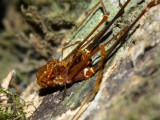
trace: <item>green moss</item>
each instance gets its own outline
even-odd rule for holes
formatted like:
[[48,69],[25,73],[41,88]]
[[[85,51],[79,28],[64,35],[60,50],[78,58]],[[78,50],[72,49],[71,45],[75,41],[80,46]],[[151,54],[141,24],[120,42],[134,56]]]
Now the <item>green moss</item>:
[[20,120],[18,119],[25,120],[26,118],[26,114],[28,114],[24,112],[24,108],[26,103],[25,104],[24,100],[20,99],[20,98],[14,91],[10,90],[5,90],[2,88],[0,88],[0,94],[2,94],[2,93],[8,97],[9,99],[7,104],[1,104],[0,107],[0,119],[3,120]]

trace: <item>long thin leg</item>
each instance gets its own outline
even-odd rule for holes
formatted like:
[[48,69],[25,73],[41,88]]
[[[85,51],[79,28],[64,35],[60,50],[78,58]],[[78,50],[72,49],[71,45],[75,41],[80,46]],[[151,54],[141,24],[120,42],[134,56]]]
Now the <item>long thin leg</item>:
[[[66,60],[67,60],[69,56],[70,57],[72,54],[73,56],[74,54],[73,59],[69,66],[68,65],[69,72],[70,70],[70,69],[73,64],[79,55],[80,54],[79,50],[80,52],[79,48],[83,46],[84,44],[93,33],[108,19],[108,16],[106,15],[104,15],[103,19],[101,21],[91,32],[77,47],[65,58],[63,59]],[[113,19],[106,27],[104,30],[105,31],[103,31],[94,39],[97,40],[95,39],[100,39],[102,36],[103,38],[103,36],[110,27],[114,22],[114,21],[120,17],[123,13],[124,12],[124,8],[127,6],[130,1],[131,0],[127,0],[125,4],[123,6],[119,11],[115,17]],[[71,75],[69,79],[72,79],[75,74],[77,73],[77,71],[78,70],[81,69],[81,66],[78,68],[80,69],[77,69],[75,70],[76,72],[73,72],[75,73]],[[76,55],[75,57],[75,54],[74,53],[77,52]],[[84,61],[82,64],[83,64],[84,65],[85,65]],[[80,65],[82,65],[80,64],[78,64]],[[89,61],[89,58],[88,59]]]
[[121,1],[119,0],[119,5],[122,9],[123,5],[121,3]]
[[63,51],[68,48],[75,45],[80,43],[82,41],[76,41],[76,42],[67,46],[62,48],[62,51],[61,60],[63,60]]
[[[105,15],[104,14],[103,18],[99,23],[88,35],[75,49],[67,56],[63,59],[64,61],[68,59],[72,54],[73,56],[73,52],[74,53],[84,44],[95,31],[107,20],[110,13],[106,10],[104,4],[102,4],[102,8],[104,9]],[[102,1],[101,3],[103,3]]]
[[[127,6],[130,1],[131,0],[127,0],[125,4],[123,6],[119,11],[117,14],[109,24],[104,28],[102,32],[100,32],[100,35],[98,32],[98,36],[94,39],[96,42],[97,39],[101,39],[106,32],[114,22],[114,21],[120,17],[123,13],[124,12],[124,8]],[[65,58],[63,59],[65,60],[69,58],[67,57],[69,57],[79,50],[79,48],[83,46],[84,44],[88,39],[96,30],[97,29],[101,26],[99,25],[103,25],[101,24],[104,23],[108,18],[108,17],[106,14],[101,21],[91,32],[77,47]],[[72,62],[69,66],[69,70],[70,68],[73,64],[74,62],[77,58],[78,54],[79,53],[76,54],[77,56],[74,56],[74,58]]]
[[108,12],[105,7],[103,2],[101,1],[103,0],[99,0],[99,2],[94,6],[86,17],[75,30],[76,32],[80,27],[87,19],[90,15],[96,8],[100,3],[102,6],[103,11],[104,9],[105,14],[108,13]]
[[[160,3],[160,0],[156,1],[157,0],[154,0],[150,2],[141,13],[134,21],[130,26],[126,26],[125,28],[115,35],[115,36],[105,43],[104,44],[105,46],[109,44],[111,41],[117,37],[118,37],[116,41],[112,46],[107,52],[107,56],[106,54],[107,57],[112,51],[118,43],[120,41],[124,40],[126,36],[128,33],[132,28],[138,21],[147,11],[147,10],[156,5]],[[75,68],[79,68],[79,67],[84,65],[82,63],[84,62],[84,63],[90,59],[90,57],[91,57],[96,53],[99,51],[99,47],[96,47],[92,52],[89,58],[85,58],[87,59],[85,61],[81,61],[83,62],[79,64],[76,66],[75,67]],[[76,72],[76,71],[73,67],[73,71]]]
[[[121,8],[121,9],[115,17],[110,23],[110,24],[101,30],[101,31],[88,41],[87,42],[86,44],[81,47],[81,49],[85,47],[85,46],[96,38],[102,33],[103,34],[102,32],[105,31],[106,33],[106,29],[108,29],[111,25],[120,15],[124,13],[124,9],[130,1],[131,0],[127,0],[127,1],[124,6],[122,5],[120,0],[119,1],[119,5]],[[100,0],[101,5],[104,6],[105,9],[104,3],[101,1]],[[107,12],[106,9],[103,10],[106,11],[105,13],[107,13]],[[89,47],[88,50],[90,49]]]
[[66,84],[68,72],[68,67],[66,71],[66,76],[64,80],[64,88],[63,99],[65,98],[66,92]]
[[[111,22],[111,25],[115,20],[115,19],[119,17],[121,15],[118,15],[123,13],[120,11],[123,11],[125,6],[131,1],[129,0],[127,0],[127,1],[123,7],[122,9],[121,7],[121,9],[115,17]],[[104,16],[101,22],[96,26],[94,30],[92,30],[92,32],[87,36],[91,36],[91,34],[93,34],[93,31],[94,33],[97,28],[98,27],[104,22],[106,22],[103,20],[109,18],[106,16]],[[119,40],[121,35],[119,35],[119,37],[117,41],[115,43],[109,50],[107,53],[108,56],[114,48],[118,43],[118,40]],[[72,65],[77,58],[78,55],[74,57],[73,62],[69,65],[67,69],[69,70]],[[86,60],[90,59],[90,57],[98,51],[99,51],[99,49],[95,49],[92,53],[92,55]],[[78,46],[81,46],[82,45],[84,41],[85,41],[90,37],[86,37],[86,39],[84,39],[81,43],[80,42]],[[71,75],[69,79],[72,79],[74,75],[74,74],[78,73],[76,71],[79,69],[77,69],[73,72],[75,73]],[[117,36],[114,36],[113,39],[109,40],[105,45],[106,45],[111,42],[114,38],[115,37]],[[64,82],[65,84],[66,87],[66,78]],[[79,66],[79,67],[80,70],[81,66]],[[85,64],[84,60],[83,63],[84,64]],[[107,28],[103,29],[106,30],[106,29]],[[101,33],[102,32],[98,33],[101,34]],[[78,65],[80,65],[79,63]],[[78,68],[77,66],[76,69],[77,68]],[[67,73],[68,75],[68,72]]]
[[[92,56],[100,50],[100,47],[98,46],[91,52],[90,56],[89,56],[84,60],[80,62],[80,63],[76,65],[72,68],[71,68],[70,72],[73,73],[69,75],[68,78],[70,80],[74,79],[73,78],[81,69]],[[127,32],[127,30],[129,26],[127,26],[124,28],[118,33],[114,36],[108,41],[105,43],[104,42],[104,46],[109,45],[107,44],[111,43],[116,37],[117,39],[111,48],[109,48],[109,50],[107,52],[107,57],[109,55],[118,43],[123,33],[124,34],[126,30]],[[94,69],[93,70],[95,71],[99,68],[96,66],[92,68]]]
[[[115,22],[115,20],[117,20],[124,13],[124,9],[128,4],[130,2],[130,0],[127,0],[126,3],[121,8],[118,13],[116,15],[113,19],[106,27],[102,29],[98,34],[95,35],[93,38],[90,39],[90,40],[86,42],[86,44],[82,46],[81,48],[84,48],[87,44],[90,43],[91,41],[94,40],[96,41],[102,38],[103,36],[108,31],[111,25]],[[91,49],[91,48],[88,48],[88,49]],[[121,3],[118,3],[121,4]],[[120,1],[119,1],[120,2]],[[92,47],[92,46],[91,46]]]
[[[95,68],[94,71],[98,68],[99,69],[97,77],[97,80],[95,81],[95,85],[93,90],[92,91],[81,106],[77,113],[76,113],[72,119],[73,120],[76,118],[77,120],[80,116],[82,114],[80,114],[77,119],[76,117],[84,105],[84,103],[85,105],[92,96],[99,88],[100,80],[102,72],[102,68],[104,59],[105,57],[109,56],[112,51],[118,43],[123,33],[127,30],[128,26],[125,27],[125,28],[112,38],[112,39],[107,42],[103,44],[101,44],[98,46],[101,51],[101,60],[99,64],[96,66],[92,68]],[[104,49],[105,45],[110,44],[108,43],[112,41],[111,40],[113,40],[113,38],[117,37],[117,40],[116,41],[112,46],[107,52],[105,55],[105,47]],[[96,51],[98,50],[97,48]]]
[[[103,2],[101,1],[103,0],[100,0],[93,8],[89,14],[88,14],[86,18],[81,24],[83,24],[83,23],[94,10],[99,4],[101,4],[103,9],[105,13],[105,15],[104,15],[102,20],[101,21],[91,32],[82,42],[81,45],[86,41],[87,41],[88,38],[102,25],[108,18],[109,13],[106,9]],[[66,74],[66,79],[64,81],[64,86],[65,84],[64,89],[64,95],[63,98],[65,96],[66,88],[66,83],[67,79],[66,81],[67,78],[68,70],[73,63],[74,63],[74,59],[73,61],[70,65],[70,66],[68,66]],[[75,45],[75,44],[71,44],[73,45],[70,45],[64,48],[63,50],[67,48],[70,46]],[[79,40],[77,44],[76,42],[77,45],[78,43],[80,47],[80,43]],[[65,58],[61,60],[65,60],[64,59],[66,60],[68,57]],[[62,52],[62,58],[63,56],[63,51]],[[70,56],[70,55],[71,54],[67,55]],[[76,58],[77,57],[73,58],[76,59]]]
[[69,45],[65,47],[63,47],[63,50],[67,48],[80,43],[82,41],[76,41],[76,42]]
[[[106,16],[105,14],[103,18],[101,21],[91,32],[83,41],[79,43],[79,44],[67,57],[63,59],[64,61],[68,59],[69,56],[70,58],[70,54],[71,55],[78,50],[79,47],[80,49],[81,45],[83,45],[85,41],[87,41],[88,38],[101,26],[108,18],[107,14]],[[74,55],[72,62],[68,65],[70,66],[67,66],[67,68],[69,71],[71,66],[72,66],[79,55],[77,55],[81,53],[77,53],[75,57]]]
[[[63,100],[65,98],[66,92],[66,84],[68,72],[68,68],[67,67],[66,74],[65,78],[63,82],[64,82],[64,87]],[[63,48],[62,49],[62,56],[61,60],[63,60],[63,53],[64,49],[65,49],[72,46],[80,43],[80,41],[76,41],[76,42]]]
[[[81,110],[85,103],[89,102],[88,101],[91,97],[99,88],[101,75],[102,75],[102,69],[103,63],[105,56],[105,51],[104,44],[100,44],[99,46],[101,51],[101,60],[99,64],[99,70],[96,81],[95,82],[94,88],[90,94],[86,99],[82,105],[81,106],[77,113],[76,113],[72,119],[73,120],[74,120],[74,119],[78,114],[80,110]],[[77,119],[80,117],[79,115]]]
[[[77,113],[76,113],[72,119],[73,120],[74,120],[74,119],[78,114],[84,105],[85,104],[87,103],[92,96],[99,88],[101,75],[102,73],[102,69],[103,63],[105,56],[109,56],[109,55],[118,43],[121,37],[122,33],[126,31],[128,27],[127,25],[124,29],[117,34],[110,40],[104,44],[101,44],[99,45],[99,49],[95,49],[95,51],[93,51],[93,54],[96,53],[100,48],[101,52],[101,60],[99,64],[98,63],[98,68],[96,65],[95,67],[99,69],[96,81],[95,80],[95,85],[93,90],[92,91],[81,106]],[[116,37],[118,36],[117,40],[116,41],[113,45],[107,52],[107,54],[105,54],[105,50],[104,46],[108,44]],[[81,116],[83,112],[76,118],[77,119]]]
[[[102,0],[100,0],[93,8],[89,14],[88,16],[87,14],[87,17],[91,14],[98,5],[101,4],[103,9],[105,13],[105,15],[104,15],[102,20],[101,21],[91,32],[77,47],[67,56],[63,59],[65,60],[68,59],[71,55],[77,51],[77,49],[81,48],[79,47],[83,48],[89,43],[102,33],[102,35],[105,31],[106,33],[106,29],[110,29],[109,28],[117,18],[121,16],[122,13],[123,15],[124,9],[130,1],[131,0],[127,0],[127,1],[124,5],[124,7],[121,3],[120,0],[119,1],[119,5],[121,8],[121,9],[117,14],[113,20],[112,20],[108,26],[103,29],[91,39],[87,42],[86,42],[91,35],[106,21],[107,20],[110,13],[107,11]],[[83,23],[87,18],[81,23],[82,25]]]
[[[94,32],[108,19],[109,11],[108,13],[102,1],[100,0],[100,2],[92,9],[95,9],[99,3],[101,4],[103,9],[105,13],[105,15],[104,15],[102,20],[101,21],[90,33],[82,42],[78,43],[78,45],[68,56],[63,59],[63,61],[67,60],[70,56],[74,54],[81,46],[82,45],[83,45]],[[76,55],[77,56],[74,56],[72,61],[68,67],[67,65],[67,70],[69,71],[70,68],[73,64],[77,58],[78,54],[77,52]],[[65,90],[66,88],[66,81],[68,72],[65,72],[67,73],[65,77],[66,79],[64,80]],[[64,93],[65,95],[65,92]]]

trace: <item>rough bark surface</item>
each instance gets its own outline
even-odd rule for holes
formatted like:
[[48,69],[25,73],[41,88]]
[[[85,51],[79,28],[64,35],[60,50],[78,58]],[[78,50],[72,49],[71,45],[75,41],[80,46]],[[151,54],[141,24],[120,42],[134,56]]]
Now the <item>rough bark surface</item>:
[[[105,64],[103,71],[103,75],[101,83],[100,88],[97,92],[84,107],[82,111],[86,109],[84,113],[81,117],[81,119],[94,120],[118,119],[158,119],[160,118],[159,114],[160,102],[158,101],[160,88],[159,84],[159,80],[160,52],[159,46],[160,40],[159,34],[160,28],[160,19],[159,17],[160,9],[159,5],[149,10],[146,15],[137,23],[141,25],[131,33],[129,35],[126,41],[113,57]],[[67,88],[67,94],[64,100],[62,99],[63,95],[63,91],[59,90],[49,95],[45,96],[40,106],[36,110],[30,119],[34,120],[41,119],[61,119],[71,119],[75,114],[78,110],[82,103],[92,90],[93,89],[97,74],[96,74],[88,80],[76,83],[72,85]],[[130,8],[118,22],[118,23],[122,25],[121,27],[126,25],[126,22],[131,23],[136,17],[140,12],[141,8],[139,7],[145,6],[147,2],[141,2]],[[114,26],[113,29],[121,29],[115,26]]]

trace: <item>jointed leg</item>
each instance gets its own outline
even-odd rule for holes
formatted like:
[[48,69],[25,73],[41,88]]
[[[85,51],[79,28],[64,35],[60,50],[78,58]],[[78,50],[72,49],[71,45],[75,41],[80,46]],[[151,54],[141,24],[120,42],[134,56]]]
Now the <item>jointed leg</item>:
[[[83,103],[78,111],[74,116],[72,119],[72,120],[76,119],[75,118],[78,114],[84,105],[86,103],[87,103],[92,96],[99,88],[101,75],[102,75],[102,69],[103,63],[105,56],[105,51],[104,44],[100,44],[99,46],[101,51],[101,60],[99,64],[99,69],[96,81],[95,82],[94,88],[90,94]],[[79,118],[81,114],[80,114],[77,119]]]
[[[77,75],[74,79],[77,80],[86,79],[85,74],[82,72],[83,73],[77,73],[82,69],[82,65],[83,67],[89,59],[91,59],[92,56],[100,50],[100,48],[98,45],[90,54],[86,59],[82,61],[78,64],[71,68],[70,71],[72,74],[71,73],[68,77],[70,78],[68,79],[73,79],[74,76]],[[109,50],[107,52],[106,56],[109,56],[112,51],[118,43],[123,34],[127,31],[129,26],[127,26],[124,28],[118,33],[110,39],[110,40],[103,44],[105,46],[112,42],[115,38],[117,38],[115,42],[111,48],[109,48]],[[92,71],[97,71],[97,70],[99,67],[99,65],[97,66],[98,65],[94,66],[91,68],[86,68],[88,69],[87,72]],[[81,74],[85,75],[84,76],[81,76],[81,75],[80,76],[84,78],[80,78],[79,76],[79,74]],[[92,74],[88,74],[87,76],[89,76],[89,78]]]
[[[103,36],[107,31],[110,27],[115,21],[117,19],[124,13],[124,9],[128,4],[131,0],[127,0],[125,4],[123,6],[121,5],[121,8],[117,14],[107,26],[101,30],[101,31],[88,41],[86,42],[87,43],[80,48],[83,48],[89,43],[94,40],[96,41],[97,40],[101,39],[102,36],[103,38]],[[91,49],[92,49],[92,46],[90,46],[90,48],[86,48],[90,50]],[[119,4],[121,4],[121,3],[120,0],[119,0]]]
[[[82,42],[80,42],[78,46],[67,56],[63,59],[64,61],[68,59],[71,55],[73,55],[81,49],[79,48],[84,48],[82,47],[86,45],[86,43],[85,43],[92,34],[108,19],[107,12],[106,15],[104,15],[103,19],[101,21],[89,34]],[[123,13],[124,9],[130,1],[131,0],[127,0],[126,2],[117,14],[109,24],[99,33],[94,37],[92,38],[99,39],[105,34],[103,33],[107,33],[106,32],[114,22],[114,21],[120,17]],[[74,62],[70,64],[69,68],[69,70],[71,65],[72,67],[72,65],[77,58],[75,55],[74,58],[72,62]],[[87,43],[88,45],[88,42]]]
[[76,42],[67,46],[62,48],[62,51],[61,60],[63,60],[63,51],[68,48],[75,45],[80,43],[80,41],[76,41]]
[[[100,0],[101,2],[98,3],[98,4],[101,3],[102,7],[105,13],[105,15],[103,16],[103,19],[99,23],[88,35],[83,41],[79,43],[79,45],[68,56],[65,57],[64,60],[68,59],[70,56],[73,55],[75,52],[77,52],[77,50],[79,50],[80,47],[81,47],[81,46],[86,44],[85,42],[86,42],[89,38],[108,19],[109,14],[111,14],[106,9],[105,7],[104,4],[102,4],[103,2]],[[84,44],[85,43],[85,44]],[[76,59],[76,58],[75,59]]]
[[86,20],[90,15],[96,8],[100,3],[102,6],[103,11],[104,9],[105,14],[108,14],[108,11],[106,9],[102,0],[98,0],[100,1],[94,6],[86,17],[81,23],[78,27],[79,28],[76,28],[77,31],[80,27]]
[[119,0],[119,5],[122,9],[123,5],[121,3],[121,1]]
[[64,89],[63,100],[65,98],[66,92],[66,83],[67,79],[68,75],[67,77],[68,73],[68,67],[66,71],[66,76],[64,80]]
[[[103,19],[101,21],[91,32],[83,41],[79,43],[78,47],[77,47],[65,58],[63,59],[65,60],[71,55],[75,52],[80,48],[84,48],[82,47],[86,45],[87,44],[83,45],[88,39],[96,30],[97,29],[107,20],[108,16],[106,15],[104,15]],[[122,29],[122,31],[116,35],[113,37],[114,38],[110,40],[106,43],[105,42],[104,46],[111,42],[116,36],[117,37],[118,35],[118,39],[117,40],[109,50],[108,49],[107,55],[107,57],[118,43],[119,39],[120,41],[121,35],[122,34],[121,32],[122,32],[126,32],[125,31],[128,27],[128,26],[124,28],[124,31]],[[121,15],[118,14],[121,13],[121,10],[123,11],[126,6],[130,1],[131,0],[127,0],[127,1],[123,7],[124,8],[121,8],[120,12],[115,16],[119,16],[117,17],[116,17],[111,21],[111,25],[115,20],[117,18]],[[77,53],[72,62],[68,67],[68,70],[70,70],[70,68],[73,64],[76,59],[77,59],[78,53]],[[99,51],[99,48],[96,49],[92,52],[90,57],[95,54],[95,53]],[[73,76],[78,72],[75,72],[79,70],[77,69],[73,72],[75,73],[69,76],[70,78],[71,80]],[[104,30],[104,28],[102,31],[98,33],[98,35],[102,33],[101,32],[105,31]],[[78,67],[79,66],[73,68],[80,68],[78,69],[82,68],[80,66]],[[81,64],[85,64],[85,61],[81,61],[84,62]],[[87,60],[91,58],[87,58],[86,60]],[[95,35],[96,36],[92,38],[94,38],[97,36]],[[104,6],[103,3],[102,6]],[[80,64],[79,64],[77,65],[82,65]]]

